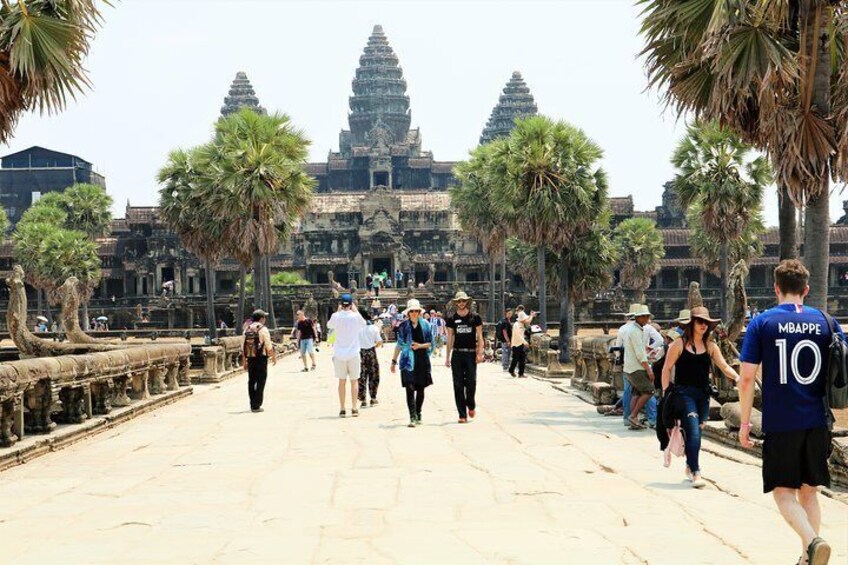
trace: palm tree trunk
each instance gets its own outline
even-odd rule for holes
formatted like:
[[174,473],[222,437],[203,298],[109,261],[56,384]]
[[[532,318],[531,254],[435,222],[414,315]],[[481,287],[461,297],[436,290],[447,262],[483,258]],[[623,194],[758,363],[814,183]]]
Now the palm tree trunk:
[[235,329],[236,335],[242,335],[242,325],[245,315],[245,294],[246,272],[246,267],[242,264],[240,267],[240,275],[239,294],[237,308],[237,313],[235,323]]
[[[825,310],[827,306],[829,263],[829,229],[830,225],[829,210],[829,172],[824,169],[821,180],[821,193],[817,198],[807,202],[805,214],[804,261],[810,273],[810,290],[807,301],[813,307]],[[831,42],[819,39],[830,29],[833,18],[833,9],[829,6],[816,5],[813,1],[808,3],[811,12],[821,10],[821,18],[814,17],[814,13],[810,13],[807,19],[808,37],[811,43],[811,51],[818,48],[817,61],[813,78],[812,93],[812,105],[821,116],[829,116],[831,109],[831,76],[830,53]],[[821,24],[817,30],[816,24]],[[801,46],[805,51],[807,46]]]
[[264,285],[264,290],[266,294],[266,303],[269,316],[268,317],[268,327],[271,329],[276,329],[276,324],[270,277],[270,269],[271,255],[269,254],[264,257],[265,276],[263,281]]
[[559,362],[565,363],[570,361],[569,346],[570,338],[573,334],[573,321],[570,310],[569,285],[570,286],[568,260],[565,252],[562,252],[560,260],[560,292],[561,296],[560,313]]
[[721,242],[720,253],[720,281],[721,286],[720,295],[720,318],[722,322],[727,323],[727,290],[728,262],[728,242]]
[[806,301],[811,306],[824,310],[827,306],[827,296],[828,286],[830,222],[829,213],[829,195],[826,191],[816,201],[808,201],[805,212],[804,248],[804,262],[810,273],[809,283],[810,291]]
[[215,287],[214,274],[211,261],[207,258],[205,267],[206,271],[207,323],[209,333],[210,343],[217,339],[217,332],[214,305],[214,291]]
[[547,307],[546,298],[545,256],[545,247],[541,244],[537,249],[538,283],[539,318],[538,316],[539,324],[543,331],[546,330],[546,311]]
[[37,315],[42,315],[43,309],[42,290],[38,288],[36,288],[37,294]]
[[788,194],[788,187],[781,185],[778,186],[779,206],[779,260],[798,259],[797,236],[797,223],[796,208]]
[[496,313],[497,309],[497,303],[495,287],[495,260],[493,254],[490,258],[490,267],[489,302],[488,306],[489,310],[488,320],[493,323],[497,321],[497,317]]
[[83,322],[83,331],[90,331],[91,327],[90,326],[90,321],[88,308],[88,304],[87,299],[81,303]]
[[501,261],[501,312],[505,312],[506,308],[506,249],[504,243],[504,249],[502,250]]
[[253,293],[254,297],[254,309],[262,308],[262,304],[264,301],[264,296],[262,293],[262,280],[261,255],[257,252],[254,257],[253,273],[254,291]]

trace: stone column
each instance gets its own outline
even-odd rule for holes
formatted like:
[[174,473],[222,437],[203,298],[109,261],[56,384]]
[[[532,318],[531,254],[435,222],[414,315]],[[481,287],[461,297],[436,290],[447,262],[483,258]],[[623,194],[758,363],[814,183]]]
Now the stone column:
[[178,295],[182,294],[183,284],[183,271],[178,265],[174,265],[174,293]]
[[128,406],[131,404],[131,400],[127,394],[129,375],[125,375],[114,378],[114,387],[111,405],[118,407]]
[[132,378],[132,385],[131,398],[134,400],[145,400],[150,398],[150,395],[148,385],[148,377],[147,370],[141,370],[132,373],[131,380]]

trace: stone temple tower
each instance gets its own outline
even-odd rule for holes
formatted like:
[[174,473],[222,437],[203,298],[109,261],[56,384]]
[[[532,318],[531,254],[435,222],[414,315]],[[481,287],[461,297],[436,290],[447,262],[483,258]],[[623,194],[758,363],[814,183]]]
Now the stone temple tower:
[[514,125],[515,120],[537,114],[538,109],[533,97],[520,72],[515,71],[503,91],[497,104],[494,108],[480,138],[480,144],[485,144],[499,137],[508,135]]
[[267,113],[264,107],[259,105],[259,100],[245,72],[238,72],[230,87],[229,94],[224,99],[224,105],[221,109],[221,116],[227,116],[236,112],[240,109],[246,107],[251,109],[258,113],[263,115]]
[[411,119],[409,98],[406,93],[407,85],[397,57],[389,44],[381,25],[375,25],[362,54],[352,82],[353,95],[349,99],[350,112],[349,123],[352,145],[365,145],[373,142],[369,135],[379,135],[384,137],[381,142],[389,145],[406,143],[410,127]]

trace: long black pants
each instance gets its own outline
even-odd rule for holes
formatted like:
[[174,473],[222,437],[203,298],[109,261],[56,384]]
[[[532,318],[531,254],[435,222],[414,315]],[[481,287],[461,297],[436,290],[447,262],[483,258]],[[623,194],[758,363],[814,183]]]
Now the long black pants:
[[524,345],[516,347],[512,347],[512,359],[509,368],[509,373],[514,376],[515,374],[516,365],[518,368],[519,376],[523,376],[525,371],[526,359],[526,351]]
[[268,359],[266,355],[253,358],[248,358],[248,390],[251,410],[256,410],[262,407],[264,396],[264,390],[267,377]]
[[472,352],[461,352],[453,351],[451,359],[451,365],[456,405],[460,418],[467,418],[467,409],[476,410],[476,405],[475,397],[476,391],[476,374],[477,370],[476,357],[476,353]]
[[405,386],[407,403],[411,420],[412,419],[421,418],[422,409],[425,397],[425,387],[418,387],[411,384]]

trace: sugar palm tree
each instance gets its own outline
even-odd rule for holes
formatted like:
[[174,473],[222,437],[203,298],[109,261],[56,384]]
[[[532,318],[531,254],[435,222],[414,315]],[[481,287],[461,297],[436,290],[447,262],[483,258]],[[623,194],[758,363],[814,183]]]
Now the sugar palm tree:
[[315,182],[305,171],[309,142],[302,133],[293,126],[289,117],[283,114],[260,115],[249,109],[243,109],[222,119],[215,126],[215,137],[204,157],[214,174],[207,179],[211,187],[206,207],[213,217],[225,221],[222,238],[229,254],[245,266],[259,257],[254,274],[254,282],[262,289],[263,299],[270,313],[269,326],[276,327],[270,285],[270,256],[279,249],[280,242],[288,237],[296,221],[309,210]]
[[[591,231],[608,208],[606,174],[596,163],[602,156],[602,150],[579,129],[563,121],[556,122],[544,116],[535,116],[516,121],[514,128],[504,142],[496,145],[492,157],[494,174],[499,178],[493,182],[492,203],[507,228],[521,239],[537,248],[540,285],[540,322],[545,325],[545,250],[549,249],[559,256],[561,300],[560,341],[565,344],[571,336],[572,326],[570,318],[570,280],[569,257],[582,235]],[[560,347],[560,359],[567,360],[568,347]]]
[[208,152],[210,148],[201,146],[188,151],[179,149],[170,153],[166,165],[158,171],[157,179],[162,187],[159,192],[161,217],[167,226],[178,235],[187,250],[204,260],[206,275],[207,320],[210,341],[216,339],[217,333],[214,305],[214,294],[215,286],[213,265],[225,256],[225,250],[221,243],[226,220],[212,215],[207,208],[210,192],[208,161],[203,158],[204,152]]
[[654,221],[646,218],[630,218],[620,223],[616,228],[614,234],[614,244],[618,252],[622,286],[635,292],[635,301],[641,303],[645,301],[644,292],[650,285],[652,278],[660,268],[660,263],[665,254],[662,234],[658,230]]
[[730,243],[741,238],[750,222],[759,216],[764,190],[773,180],[768,162],[762,155],[750,160],[751,147],[732,131],[713,123],[697,123],[689,127],[686,135],[677,146],[672,157],[672,163],[678,171],[672,184],[684,209],[695,207],[699,210],[698,220],[703,233],[720,244],[719,270],[721,274],[720,314],[723,321],[727,319],[726,282],[729,266],[729,249]]
[[102,21],[97,0],[3,0],[0,4],[0,142],[7,142],[22,112],[33,109],[52,113],[63,109],[69,97],[73,98],[89,85],[83,62],[88,52],[93,35]]
[[[687,212],[687,223],[690,229],[689,242],[692,250],[692,254],[702,259],[704,268],[720,277],[721,273],[720,261],[721,257],[722,242],[711,236],[703,227],[701,218],[702,214],[699,206],[693,206]],[[743,260],[748,264],[764,253],[764,245],[759,237],[765,232],[764,219],[760,208],[749,220],[740,236],[730,240],[727,247],[728,265],[735,265],[738,261]]]
[[68,215],[67,224],[71,227],[85,233],[92,238],[101,237],[109,234],[112,217],[111,210],[113,200],[101,186],[84,183],[77,183],[66,189],[62,194],[65,209]]
[[[848,31],[848,7],[845,2],[818,0],[759,1],[741,0],[637,0],[644,7],[642,32],[646,39],[644,52],[650,85],[660,87],[667,101],[681,113],[689,113],[700,119],[716,121],[740,134],[744,140],[766,151],[774,167],[777,183],[797,206],[805,206],[804,259],[811,273],[809,302],[820,309],[826,306],[829,251],[829,182],[848,180],[848,68],[846,64],[845,36]],[[781,224],[781,243],[789,245],[789,227]]]
[[493,162],[491,158],[498,143],[504,143],[503,138],[478,147],[471,152],[470,159],[457,165],[454,171],[460,184],[450,187],[451,204],[462,227],[482,243],[484,251],[490,256],[490,285],[489,314],[492,321],[496,319],[495,274],[494,270],[495,258],[502,255],[506,233],[504,224],[492,202],[492,184],[497,176],[492,174]]

